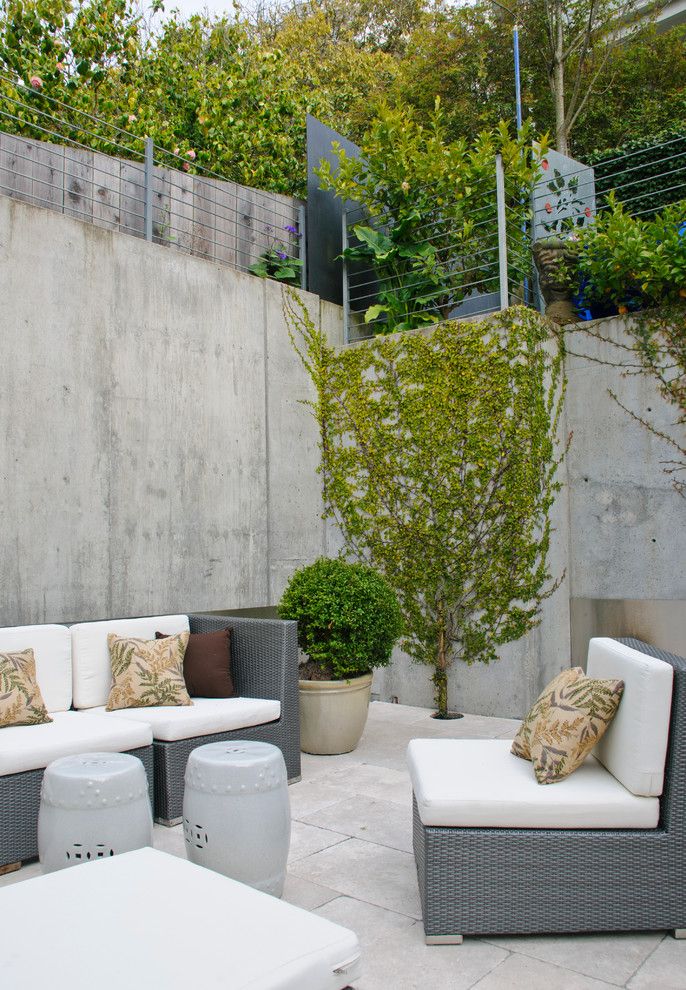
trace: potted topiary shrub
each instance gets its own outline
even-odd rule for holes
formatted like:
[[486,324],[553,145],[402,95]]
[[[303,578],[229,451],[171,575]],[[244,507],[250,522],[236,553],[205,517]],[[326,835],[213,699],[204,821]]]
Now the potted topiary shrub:
[[322,558],[296,571],[285,589],[278,609],[280,618],[298,621],[298,644],[306,658],[300,669],[301,747],[304,752],[323,755],[351,752],[357,745],[366,724],[373,669],[389,664],[393,646],[402,632],[402,619],[395,593],[374,570],[362,564],[352,564],[339,559]]

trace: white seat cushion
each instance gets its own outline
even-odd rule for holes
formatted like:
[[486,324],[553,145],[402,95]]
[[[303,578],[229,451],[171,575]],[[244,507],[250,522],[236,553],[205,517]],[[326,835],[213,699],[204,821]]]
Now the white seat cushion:
[[74,708],[85,709],[106,705],[112,682],[111,666],[106,636],[111,633],[121,636],[153,640],[157,631],[174,634],[190,630],[187,615],[168,615],[128,619],[118,619],[76,624],[71,627]]
[[7,727],[0,730],[0,776],[44,768],[57,758],[93,751],[118,752],[152,745],[152,734],[149,726],[140,723],[94,717],[72,711],[52,713],[53,722],[39,725]]
[[465,740],[417,739],[410,742],[408,749],[408,763],[420,817],[424,825],[454,827],[539,828],[656,828],[659,815],[659,801],[655,798],[634,796],[591,756],[569,778],[551,785],[541,785],[537,783],[530,763],[510,753],[511,740]]
[[587,675],[594,678],[621,678],[625,684],[623,696],[615,717],[603,737],[593,750],[593,755],[633,794],[645,796],[659,796],[663,789],[665,763],[669,731],[673,682],[673,668],[668,664],[609,638],[593,638],[589,643]]
[[0,628],[0,652],[17,652],[29,648],[33,648],[36,664],[36,678],[48,712],[67,711],[72,705],[72,672],[70,631],[65,625],[43,624]]
[[280,705],[278,701],[248,698],[212,699],[193,698],[193,706],[164,706],[124,709],[108,712],[103,708],[89,709],[84,715],[96,714],[100,717],[141,722],[150,726],[155,740],[172,741],[237,730],[274,721],[280,717]]
[[176,856],[145,848],[28,880],[0,890],[0,915],[3,921],[2,984],[8,990],[31,990],[44,986],[73,990],[120,990],[124,987],[174,990],[340,990],[360,977],[360,948],[356,935],[350,930]]

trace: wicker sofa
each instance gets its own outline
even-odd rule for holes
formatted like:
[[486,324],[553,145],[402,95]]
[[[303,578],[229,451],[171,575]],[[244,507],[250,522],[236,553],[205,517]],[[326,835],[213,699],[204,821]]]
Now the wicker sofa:
[[[614,722],[592,756],[569,779],[545,788],[535,784],[530,765],[510,754],[508,740],[414,740],[407,755],[413,784],[414,848],[427,944],[460,943],[463,935],[547,933],[673,929],[675,937],[686,937],[686,660],[633,639],[595,639],[589,644],[589,676],[622,676],[625,680],[624,696]],[[436,763],[457,768],[466,761],[481,765],[470,785],[458,771],[453,782],[439,779]],[[493,773],[493,761],[501,760],[501,773]]]
[[[242,738],[257,739],[278,745],[284,755],[290,782],[300,778],[300,758],[296,623],[290,622],[195,614],[77,624],[73,626],[41,625],[0,629],[0,650],[34,649],[38,682],[53,723],[0,729],[0,867],[37,856],[37,820],[43,768],[56,757],[90,751],[127,751],[141,757],[148,773],[156,820],[172,825],[181,820],[185,766],[190,750],[205,743]],[[156,630],[207,632],[232,626],[232,658],[234,679],[239,698],[215,700],[195,699],[192,708],[135,709],[117,712],[104,712],[110,676],[106,643],[108,632],[154,639]]]

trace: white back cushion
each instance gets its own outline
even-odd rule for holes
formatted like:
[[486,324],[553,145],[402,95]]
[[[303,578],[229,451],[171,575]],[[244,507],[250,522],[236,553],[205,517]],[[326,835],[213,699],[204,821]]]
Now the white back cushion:
[[84,709],[105,705],[108,698],[112,681],[111,668],[107,639],[109,632],[120,636],[151,640],[157,631],[169,634],[175,634],[189,630],[189,621],[187,615],[168,615],[139,618],[110,620],[76,624],[71,627],[72,661],[73,667],[73,700],[75,709]]
[[68,627],[54,624],[43,624],[0,628],[0,652],[19,652],[28,648],[33,648],[36,664],[36,678],[47,709],[51,712],[66,711],[72,706],[72,680],[71,639]]
[[624,693],[616,715],[607,731],[593,751],[593,755],[632,793],[642,796],[660,796],[663,788],[665,762],[669,731],[673,677],[673,668],[668,664],[609,638],[593,638],[589,644],[587,675],[594,678],[621,678],[625,683]]

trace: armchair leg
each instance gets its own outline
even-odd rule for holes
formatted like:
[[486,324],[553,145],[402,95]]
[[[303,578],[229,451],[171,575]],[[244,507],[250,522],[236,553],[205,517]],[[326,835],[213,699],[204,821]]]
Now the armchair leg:
[[446,934],[442,935],[425,935],[425,945],[459,945],[463,943],[463,936],[458,934]]
[[686,928],[678,928],[673,930],[673,937],[676,939],[686,939]]

